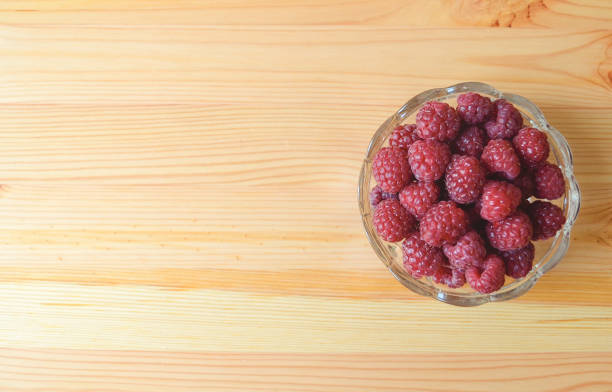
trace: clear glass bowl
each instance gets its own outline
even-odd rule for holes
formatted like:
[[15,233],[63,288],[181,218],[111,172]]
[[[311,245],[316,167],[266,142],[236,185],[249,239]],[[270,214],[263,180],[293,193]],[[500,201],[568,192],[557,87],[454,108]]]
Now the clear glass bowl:
[[[567,251],[570,240],[570,232],[575,221],[580,207],[580,191],[573,172],[573,159],[568,143],[561,133],[548,123],[540,109],[526,98],[513,94],[501,92],[486,84],[477,82],[465,82],[448,87],[428,90],[413,97],[381,125],[372,138],[360,174],[358,192],[359,206],[367,237],[375,252],[396,279],[405,286],[418,294],[431,297],[446,303],[461,306],[474,306],[496,301],[502,301],[517,297],[528,291],[542,275],[558,264]],[[566,181],[566,191],[563,197],[553,202],[563,208],[566,219],[566,223],[556,236],[546,241],[535,241],[536,254],[533,268],[526,277],[516,280],[506,277],[506,284],[499,290],[490,294],[482,294],[475,292],[466,285],[462,288],[452,289],[435,283],[428,278],[415,279],[405,272],[402,264],[401,243],[388,243],[377,236],[372,223],[372,211],[369,200],[369,192],[375,183],[371,172],[372,161],[379,149],[386,144],[388,138],[395,126],[406,123],[414,123],[416,114],[422,105],[430,100],[443,101],[455,106],[457,95],[467,92],[475,92],[493,99],[503,98],[512,103],[523,115],[526,124],[547,133],[551,149],[549,160],[561,167]]]

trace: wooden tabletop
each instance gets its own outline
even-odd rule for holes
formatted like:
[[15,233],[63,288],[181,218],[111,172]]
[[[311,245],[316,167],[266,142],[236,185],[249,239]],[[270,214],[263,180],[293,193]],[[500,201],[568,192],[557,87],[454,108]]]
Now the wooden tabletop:
[[[608,0],[481,1],[231,0],[200,2],[190,0],[120,1],[7,0],[0,3],[0,347],[0,391],[172,391],[612,391],[612,3]],[[567,257],[526,295],[513,301],[460,309],[419,296],[401,286],[380,263],[365,238],[357,206],[357,175],[373,130],[409,98],[424,90],[462,81],[482,81],[529,98],[540,106],[551,123],[564,133],[572,148],[583,201]]]

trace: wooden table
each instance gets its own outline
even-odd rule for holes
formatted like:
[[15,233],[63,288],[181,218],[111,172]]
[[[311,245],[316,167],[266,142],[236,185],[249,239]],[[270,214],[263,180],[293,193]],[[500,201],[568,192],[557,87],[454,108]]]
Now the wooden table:
[[[376,1],[336,0],[108,1],[10,0],[0,3],[0,119],[0,347],[0,391],[9,391],[428,391],[611,391],[612,385],[612,3],[607,0],[561,1]],[[570,142],[584,199],[566,259],[517,301],[461,309],[417,296],[397,283],[372,252],[363,232],[356,201],[357,175],[369,140],[377,126],[410,96],[425,89],[476,79],[531,98]]]

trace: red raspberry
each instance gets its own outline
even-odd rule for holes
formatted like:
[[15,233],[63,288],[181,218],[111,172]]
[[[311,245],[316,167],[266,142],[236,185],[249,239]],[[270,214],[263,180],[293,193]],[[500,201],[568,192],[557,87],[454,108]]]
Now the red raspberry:
[[448,193],[450,199],[458,203],[463,204],[471,203],[477,200],[481,192],[486,179],[486,174],[484,169],[476,157],[468,156],[454,155],[451,159],[446,171],[445,182]]
[[370,203],[371,206],[374,207],[380,203],[383,199],[382,193],[382,189],[377,185],[371,190],[369,195]]
[[491,293],[498,290],[504,285],[505,279],[505,269],[503,260],[493,253],[484,260],[484,268],[472,267],[468,268],[465,273],[465,276],[468,283],[473,289],[481,293]]
[[518,211],[513,214],[499,221],[487,223],[486,232],[490,245],[499,250],[506,251],[519,249],[527,246],[533,234],[532,224],[528,216],[523,211]]
[[451,156],[449,147],[445,144],[434,140],[418,140],[412,144],[408,152],[408,158],[410,165],[415,177],[420,181],[434,181],[440,178],[444,173]]
[[524,277],[531,271],[535,253],[535,246],[530,242],[526,247],[516,250],[499,252],[499,256],[506,262],[506,274],[511,277],[517,279]]
[[522,199],[526,199],[534,195],[535,189],[535,183],[533,178],[533,174],[528,170],[524,170],[516,179],[511,182],[520,189],[522,193]]
[[551,200],[557,199],[563,195],[565,191],[565,181],[562,173],[559,167],[549,163],[545,163],[536,169],[534,173],[535,185],[535,196],[539,198]]
[[561,208],[547,201],[539,201],[539,200],[530,204],[528,208],[528,212],[531,218],[533,225],[533,240],[543,240],[553,237],[563,226],[565,222],[565,217]]
[[400,191],[406,183],[412,179],[412,175],[408,161],[406,158],[406,150],[392,147],[385,147],[378,151],[373,161],[372,170],[374,177],[384,192],[395,193]]
[[369,195],[370,202],[372,207],[374,207],[380,203],[381,201],[389,199],[398,199],[398,194],[384,192],[380,186],[376,185],[371,191]]
[[399,199],[403,207],[414,216],[418,219],[422,218],[430,207],[434,205],[438,200],[440,191],[437,185],[432,182],[416,182],[406,186],[399,194]]
[[464,270],[471,266],[480,266],[486,255],[486,250],[484,241],[477,232],[472,230],[468,232],[459,239],[455,245],[451,245],[447,244],[443,245],[443,251],[445,255],[449,260],[450,265],[455,269]]
[[548,157],[550,149],[546,134],[534,128],[522,128],[513,139],[513,144],[515,148],[517,155],[525,162],[527,166],[534,167],[538,166],[541,163],[545,162]]
[[416,132],[417,127],[413,124],[409,124],[407,125],[398,125],[394,130],[389,139],[389,144],[391,147],[402,148],[407,151],[411,144],[418,140],[419,140],[418,136]]
[[500,139],[494,139],[489,141],[482,152],[481,159],[486,168],[493,173],[499,172],[504,174],[507,179],[511,180],[516,178],[520,174],[521,168],[520,161],[512,145],[509,141]]
[[468,219],[466,213],[453,202],[447,201],[441,201],[429,209],[420,222],[420,234],[422,239],[429,244],[433,246],[441,246],[445,243],[454,244],[468,230]]
[[424,241],[420,239],[418,233],[414,233],[406,238],[402,245],[404,269],[415,278],[418,279],[424,276],[430,276],[446,261],[442,251],[438,248],[430,246]]
[[470,126],[460,133],[456,140],[454,142],[454,148],[459,154],[472,156],[480,158],[485,145],[487,144],[487,138],[484,130],[476,126]]
[[494,103],[497,109],[497,114],[495,119],[485,123],[485,128],[490,139],[508,139],[514,137],[523,125],[523,119],[519,111],[510,103],[503,99],[497,99]]
[[414,219],[401,205],[398,200],[390,199],[379,203],[374,212],[373,219],[373,224],[379,236],[385,241],[394,242],[400,241],[415,230],[416,223]]
[[451,288],[458,288],[462,287],[465,283],[465,275],[463,271],[452,269],[447,265],[441,265],[432,276],[433,281],[438,284],[443,284]]
[[501,181],[489,181],[484,185],[480,203],[480,214],[483,219],[491,222],[500,220],[506,217],[515,211],[521,200],[521,192],[519,188],[507,182]]
[[454,108],[446,103],[434,101],[429,101],[419,110],[416,116],[417,133],[421,139],[434,139],[443,142],[453,140],[457,135],[460,129],[461,121]]
[[482,123],[490,119],[494,115],[495,108],[490,99],[473,92],[469,92],[464,94],[459,95],[457,99],[457,112],[462,119],[468,124],[477,124]]

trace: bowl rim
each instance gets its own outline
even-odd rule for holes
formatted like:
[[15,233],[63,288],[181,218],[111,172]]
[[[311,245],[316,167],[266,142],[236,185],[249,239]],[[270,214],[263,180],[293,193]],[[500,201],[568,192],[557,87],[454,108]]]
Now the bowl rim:
[[[479,82],[463,82],[444,88],[436,88],[423,91],[410,99],[381,124],[371,139],[360,172],[358,188],[358,203],[367,238],[374,251],[393,276],[403,285],[418,294],[436,299],[442,302],[458,306],[476,306],[491,302],[503,301],[518,297],[532,288],[542,275],[557,265],[566,253],[570,242],[570,233],[579,212],[581,200],[580,190],[573,169],[573,157],[567,141],[560,131],[549,124],[540,108],[528,99],[516,94],[502,92],[485,83]],[[534,263],[534,267],[527,276],[506,285],[496,292],[488,294],[455,292],[414,279],[392,262],[393,258],[389,245],[377,236],[370,221],[371,217],[369,202],[369,178],[368,169],[374,156],[385,140],[385,134],[395,123],[399,124],[427,101],[443,98],[465,92],[474,92],[497,98],[505,99],[517,107],[523,114],[527,114],[531,125],[546,132],[555,145],[551,150],[561,169],[567,184],[567,190],[563,200],[563,208],[566,218],[566,222],[556,235],[547,251]]]

